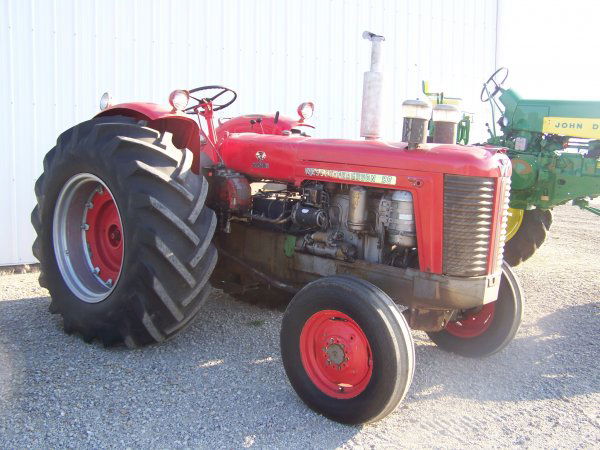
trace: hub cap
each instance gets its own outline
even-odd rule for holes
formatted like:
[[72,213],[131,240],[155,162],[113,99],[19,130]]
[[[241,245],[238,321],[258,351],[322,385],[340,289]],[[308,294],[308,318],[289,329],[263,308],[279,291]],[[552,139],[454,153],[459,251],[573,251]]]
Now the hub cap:
[[81,300],[90,303],[96,303],[106,298],[114,289],[122,267],[124,245],[122,223],[117,205],[112,194],[103,181],[93,174],[81,173],[70,178],[65,184],[59,194],[56,204],[53,221],[53,244],[58,267],[65,282],[73,293]]
[[508,212],[506,232],[506,241],[510,240],[517,232],[521,225],[523,219],[524,211],[523,209],[508,208]]
[[473,338],[481,335],[486,332],[493,321],[495,306],[495,302],[493,302],[485,305],[477,312],[467,314],[459,320],[453,322],[449,322],[446,327],[446,331],[452,335],[462,338]]
[[300,348],[302,363],[307,374],[316,387],[328,396],[340,399],[347,399],[355,397],[365,390],[371,378],[373,370],[372,353],[368,339],[358,324],[347,315],[341,312],[333,310],[323,310],[312,315],[305,323],[300,336]]

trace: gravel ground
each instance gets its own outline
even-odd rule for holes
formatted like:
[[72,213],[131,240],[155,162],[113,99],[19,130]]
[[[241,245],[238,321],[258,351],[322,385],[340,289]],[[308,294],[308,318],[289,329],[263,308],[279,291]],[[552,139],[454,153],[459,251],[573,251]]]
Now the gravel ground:
[[524,321],[514,342],[498,355],[482,360],[470,360],[439,351],[422,332],[415,332],[416,370],[412,387],[404,403],[390,416],[374,425],[354,427],[334,423],[308,410],[289,386],[279,359],[278,336],[282,313],[242,304],[217,291],[212,297],[201,319],[181,335],[162,345],[133,351],[122,348],[108,350],[63,333],[60,317],[48,314],[48,293],[37,285],[37,274],[0,276],[0,448],[223,447],[363,447],[382,446],[463,448],[469,446],[600,447],[600,313],[598,271],[600,260],[598,219],[571,206],[557,208],[552,234],[540,251],[517,271],[528,299]]

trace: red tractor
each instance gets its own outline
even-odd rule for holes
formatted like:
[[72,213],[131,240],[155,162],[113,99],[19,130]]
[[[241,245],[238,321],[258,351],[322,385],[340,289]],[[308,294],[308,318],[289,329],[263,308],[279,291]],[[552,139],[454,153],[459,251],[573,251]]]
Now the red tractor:
[[511,170],[509,158],[494,149],[446,144],[425,144],[428,116],[417,102],[405,102],[404,142],[393,143],[379,140],[381,88],[380,48],[383,38],[367,32],[364,36],[372,42],[372,69],[365,73],[361,133],[365,140],[309,138],[310,126],[305,123],[314,105],[301,104],[298,120],[274,114],[241,116],[214,126],[213,113],[229,106],[237,98],[233,90],[215,85],[172,92],[169,107],[148,103],[112,104],[105,94],[99,115],[62,133],[44,160],[44,171],[35,186],[38,203],[31,215],[38,236],[32,250],[41,263],[40,283],[52,294],[51,312],[62,315],[66,333],[79,333],[87,343],[96,339],[108,346],[123,343],[131,347],[157,343],[174,336],[198,317],[213,285],[237,287],[238,292],[273,289],[293,294],[281,326],[281,356],[290,383],[306,404],[323,415],[346,424],[375,421],[391,413],[406,394],[414,373],[414,346],[409,328],[426,331],[440,348],[466,356],[482,357],[499,351],[513,339],[521,321],[523,296],[515,274],[502,260]]

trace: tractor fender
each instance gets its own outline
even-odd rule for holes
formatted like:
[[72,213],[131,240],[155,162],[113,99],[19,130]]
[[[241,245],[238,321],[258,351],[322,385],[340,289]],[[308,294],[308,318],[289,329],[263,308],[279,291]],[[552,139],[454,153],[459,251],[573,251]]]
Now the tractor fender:
[[148,122],[147,126],[160,132],[167,131],[172,133],[173,137],[172,139],[175,146],[180,149],[187,148],[193,153],[194,157],[192,168],[196,173],[198,171],[200,154],[200,141],[199,137],[200,133],[199,127],[195,120],[186,114],[179,112],[174,112],[172,107],[153,103],[132,102],[130,103],[123,103],[112,106],[98,113],[95,117],[103,117],[112,115],[116,115],[130,117],[139,120],[143,120]]

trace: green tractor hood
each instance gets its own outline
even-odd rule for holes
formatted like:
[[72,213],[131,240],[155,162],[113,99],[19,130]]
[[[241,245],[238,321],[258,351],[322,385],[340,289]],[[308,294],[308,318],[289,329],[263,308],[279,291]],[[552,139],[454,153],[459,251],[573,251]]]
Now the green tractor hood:
[[522,99],[514,89],[503,90],[499,99],[505,108],[504,115],[508,120],[510,129],[517,130],[556,134],[574,137],[600,139],[600,101],[573,101],[534,99]]

